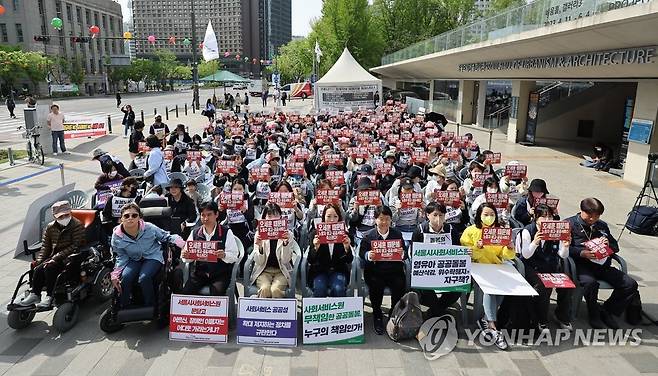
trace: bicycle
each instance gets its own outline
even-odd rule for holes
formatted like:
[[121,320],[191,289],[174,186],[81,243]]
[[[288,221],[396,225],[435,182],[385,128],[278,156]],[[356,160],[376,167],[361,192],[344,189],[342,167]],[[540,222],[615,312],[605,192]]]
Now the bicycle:
[[[36,126],[26,131],[21,135],[28,140],[27,142],[26,149],[28,156],[29,161],[37,164],[44,165],[45,161],[45,155],[41,144],[39,140],[40,135],[39,130],[43,127],[39,126]],[[16,129],[20,130],[23,129],[23,126],[20,126]]]

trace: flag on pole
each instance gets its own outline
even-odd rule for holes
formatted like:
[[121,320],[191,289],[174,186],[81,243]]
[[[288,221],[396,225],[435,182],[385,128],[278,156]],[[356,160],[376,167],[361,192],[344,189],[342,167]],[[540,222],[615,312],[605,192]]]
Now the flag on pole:
[[315,50],[316,57],[318,64],[320,61],[320,57],[323,55],[318,42],[316,39]]
[[202,51],[203,57],[205,61],[211,61],[209,60],[219,59],[219,51],[217,39],[214,31],[211,24],[210,19],[209,21],[204,39],[202,46]]

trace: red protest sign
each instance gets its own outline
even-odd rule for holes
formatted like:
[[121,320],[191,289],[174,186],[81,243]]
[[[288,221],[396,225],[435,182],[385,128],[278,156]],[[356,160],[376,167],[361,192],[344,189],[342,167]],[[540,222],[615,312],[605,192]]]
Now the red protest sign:
[[269,182],[270,180],[270,171],[268,167],[264,167],[262,168],[255,168],[250,171],[250,175],[252,179],[252,180],[256,181]]
[[338,203],[340,200],[340,191],[335,189],[323,189],[325,190],[317,189],[315,198],[317,205],[325,205]]
[[544,204],[551,208],[554,212],[555,213],[557,213],[557,211],[559,203],[559,199],[557,198],[548,198],[544,197],[544,198],[535,199],[534,202],[534,207],[538,206],[536,205]]
[[455,147],[466,148],[469,146],[470,141],[468,136],[460,136],[456,138],[455,143],[454,142]]
[[221,159],[216,161],[215,168],[215,172],[219,174],[236,174],[237,172],[237,166],[234,160],[221,160]]
[[512,228],[490,227],[486,227],[482,229],[482,239],[483,245],[501,245],[505,246],[509,245],[512,241]]
[[201,151],[198,151],[188,150],[186,154],[186,157],[188,161],[192,162],[196,161],[199,162],[203,159]]
[[445,206],[449,206],[455,208],[461,206],[461,200],[459,191],[447,191],[435,190],[434,195],[437,202]]
[[217,254],[219,250],[219,241],[209,241],[191,240],[187,241],[185,253],[185,257],[186,259],[210,262],[217,262],[218,258]]
[[239,210],[244,204],[244,192],[221,192],[218,201],[220,208],[224,210],[229,209]]
[[420,192],[414,192],[404,193],[404,192],[400,194],[401,208],[423,208],[423,194]]
[[278,205],[279,207],[284,208],[294,208],[294,196],[293,192],[270,192],[268,202],[274,203]]
[[492,164],[499,164],[501,163],[502,155],[501,153],[495,153],[491,154],[487,154],[486,157],[486,161],[488,161]]
[[402,261],[404,253],[402,245],[402,240],[397,239],[395,240],[371,240],[371,252],[372,261]]
[[316,224],[317,235],[321,244],[326,244],[341,243],[345,240],[346,236],[346,231],[344,222],[332,223],[326,223],[322,222]]
[[571,279],[566,274],[562,273],[537,273],[537,275],[546,288],[575,288],[575,285]]
[[510,179],[515,180],[519,180],[525,178],[527,174],[527,166],[523,165],[507,165],[505,168],[505,176],[508,176]]
[[325,166],[332,166],[330,165],[337,166],[342,166],[343,162],[341,157],[340,154],[333,154],[329,153],[331,154],[326,154],[322,156],[322,164]]
[[338,170],[329,170],[325,172],[326,178],[326,179],[330,181],[333,185],[340,185],[345,184],[345,177],[343,172]]
[[613,254],[615,252],[605,243],[606,237],[600,237],[588,241],[584,243],[585,248],[596,252],[596,259],[601,260]]
[[425,141],[429,148],[430,147],[435,147],[439,145],[440,145],[441,142],[439,138],[433,137],[429,138],[426,138]]
[[290,162],[286,164],[286,171],[288,175],[304,175],[305,169],[304,162]]
[[138,145],[138,152],[141,153],[145,153],[150,152],[151,149],[147,146],[146,142],[139,142]]
[[477,174],[473,174],[472,182],[472,186],[475,187],[483,187],[484,185],[485,180],[493,176],[491,175],[493,174],[484,173],[481,173]]
[[399,142],[400,140],[400,135],[398,134],[388,134],[386,139],[389,144],[395,144]]
[[166,150],[162,153],[164,154],[164,159],[169,161],[173,160],[174,156],[174,151],[172,150]]
[[566,221],[547,221],[545,220],[541,222],[540,230],[542,235],[542,240],[555,241],[560,241],[564,240],[569,241],[571,238],[571,232],[570,223]]
[[485,194],[486,202],[492,204],[495,208],[506,209],[508,209],[507,208],[509,204],[509,198],[507,193],[492,193],[486,192]]
[[309,159],[310,159],[310,152],[308,149],[304,148],[296,148],[293,154],[293,159],[297,160],[298,161],[305,161]]
[[348,149],[348,151],[351,157],[356,159],[357,158],[367,159],[369,156],[369,152],[367,148],[361,147],[353,147]]
[[377,190],[362,190],[357,192],[356,203],[359,205],[381,205],[381,193]]
[[451,160],[456,160],[460,158],[460,153],[459,148],[450,147],[448,148],[444,148],[442,154],[444,156]]
[[288,218],[281,218],[279,219],[262,219],[258,220],[258,235],[260,240],[271,240],[280,239],[284,240],[288,238]]
[[412,160],[414,163],[418,163],[427,164],[429,161],[429,155],[427,151],[414,151],[412,155]]
[[393,167],[393,165],[389,163],[377,163],[375,166],[375,173],[379,175],[386,175],[391,174],[394,172]]
[[382,151],[382,150],[378,143],[375,142],[375,143],[370,144],[370,146],[368,146],[368,150],[371,154],[376,155],[380,154]]
[[401,136],[402,140],[408,141],[413,139],[413,135],[412,133],[408,131],[405,131],[401,133]]

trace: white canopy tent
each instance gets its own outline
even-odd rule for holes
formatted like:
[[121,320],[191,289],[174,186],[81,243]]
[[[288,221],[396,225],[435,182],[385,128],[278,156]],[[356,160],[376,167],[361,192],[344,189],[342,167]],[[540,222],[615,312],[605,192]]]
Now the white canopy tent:
[[332,67],[321,79],[316,82],[317,96],[316,102],[319,110],[343,110],[347,108],[356,109],[359,107],[374,108],[374,94],[378,92],[381,105],[382,91],[382,81],[372,75],[367,71],[356,61],[347,48],[345,48],[342,54]]

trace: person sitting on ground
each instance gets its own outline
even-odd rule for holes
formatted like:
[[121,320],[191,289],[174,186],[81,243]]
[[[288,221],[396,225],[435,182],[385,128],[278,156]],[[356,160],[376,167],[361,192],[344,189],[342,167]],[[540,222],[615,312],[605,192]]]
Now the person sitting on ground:
[[[200,212],[201,222],[201,226],[193,230],[187,240],[204,241],[214,241],[219,242],[218,250],[216,254],[217,262],[194,261],[191,266],[190,276],[183,288],[183,294],[192,295],[196,295],[203,286],[210,285],[210,295],[215,296],[221,296],[226,295],[226,291],[231,281],[233,264],[239,260],[239,252],[236,238],[231,230],[217,222],[219,211],[216,203],[211,201],[202,203]],[[181,255],[183,259],[187,259],[189,256],[185,247]]]
[[[619,252],[619,246],[617,241],[611,233],[607,223],[599,219],[604,212],[604,204],[596,198],[587,198],[581,201],[579,213],[566,219],[571,225],[571,244],[569,250],[569,256],[575,260],[578,275],[578,279],[584,291],[584,297],[587,304],[590,325],[596,329],[604,329],[608,327],[612,329],[619,329],[619,325],[614,317],[622,314],[639,292],[637,282],[627,274],[618,269],[611,266],[611,256],[599,258],[596,251],[585,246],[586,242],[600,238],[607,247],[615,254]],[[606,282],[612,286],[614,290],[602,306],[598,304],[599,280]]]
[[[308,253],[308,261],[309,275],[308,280],[312,281],[313,297],[342,297],[346,295],[346,287],[349,281],[351,268],[350,268],[353,258],[352,250],[349,236],[345,232],[345,238],[342,243],[337,243],[321,244],[319,238],[314,231],[309,236],[312,240]],[[324,207],[322,215],[322,222],[327,223],[335,223],[344,222],[340,208],[335,204],[329,204]]]
[[[408,255],[401,231],[391,227],[392,221],[392,210],[386,206],[378,206],[374,214],[376,227],[366,233],[360,244],[359,253],[360,259],[365,262],[364,271],[364,278],[369,290],[369,297],[372,304],[375,332],[379,335],[384,334],[384,324],[382,308],[382,301],[385,288],[389,287],[391,291],[391,312],[406,291],[406,278],[403,260],[407,259]],[[400,240],[404,253],[401,261],[376,261],[372,251],[372,244],[373,240]]]
[[[58,201],[52,205],[52,212],[55,220],[47,225],[43,235],[42,247],[36,259],[33,263],[34,267],[31,282],[31,293],[18,304],[28,306],[35,304],[41,308],[51,307],[53,297],[52,297],[58,275],[64,270],[68,257],[80,250],[85,243],[85,232],[84,227],[80,221],[72,216],[71,207],[69,201]],[[42,299],[42,291],[45,287],[46,297]]]
[[598,172],[599,170],[608,171],[612,166],[614,157],[614,153],[612,149],[606,145],[602,143],[596,143],[593,147],[593,155],[588,159],[587,159],[579,164],[584,167],[595,168]]
[[[524,228],[516,239],[516,246],[517,254],[522,254],[522,260],[525,266],[525,275],[526,279],[540,295],[532,297],[531,312],[534,316],[532,322],[536,322],[541,332],[548,332],[550,297],[552,292],[552,288],[546,288],[538,276],[538,273],[565,273],[561,264],[569,255],[570,240],[561,241],[545,240],[541,230],[541,223],[545,221],[552,221],[554,218],[552,209],[544,204],[539,204],[534,211],[534,222]],[[571,314],[572,289],[560,288],[556,289],[557,297],[557,306],[553,318],[559,324],[561,329],[572,331]]]
[[[483,229],[490,227],[500,227],[498,215],[495,207],[489,203],[484,203],[478,209],[474,221],[475,223],[467,228],[462,235],[460,241],[461,245],[472,249],[472,258],[473,262],[488,264],[500,264],[515,258],[515,246],[512,242],[508,245],[483,245],[482,237]],[[483,294],[484,317],[480,318],[477,323],[480,328],[490,340],[494,342],[497,347],[502,350],[506,350],[509,346],[504,336],[497,328],[496,324],[497,318],[497,312],[505,296],[499,295]]]
[[130,304],[133,285],[137,281],[140,287],[144,306],[151,306],[155,301],[155,292],[153,280],[157,275],[164,263],[162,244],[175,244],[180,248],[186,244],[180,236],[171,234],[150,223],[144,221],[140,207],[135,203],[130,203],[121,208],[121,224],[114,229],[111,241],[111,247],[116,256],[115,267],[111,274],[112,283],[119,293],[121,307],[126,307]]
[[[251,284],[255,283],[259,290],[258,297],[263,298],[281,298],[285,296],[285,292],[290,283],[293,270],[293,242],[295,242],[292,232],[288,230],[287,239],[267,240],[261,240],[257,231],[254,240],[253,256],[254,264],[250,280]],[[274,203],[268,203],[263,207],[262,219],[282,219],[282,214],[281,208]]]

